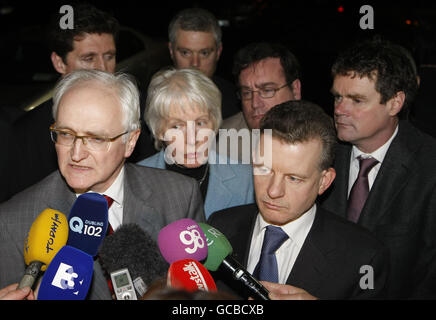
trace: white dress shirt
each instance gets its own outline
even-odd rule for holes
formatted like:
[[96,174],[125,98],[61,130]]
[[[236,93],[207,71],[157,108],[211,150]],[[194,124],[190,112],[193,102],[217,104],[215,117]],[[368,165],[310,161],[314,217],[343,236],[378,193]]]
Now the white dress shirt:
[[371,157],[379,161],[373,168],[372,168],[368,174],[368,178],[369,190],[371,190],[373,184],[379,171],[390,145],[398,132],[398,124],[396,128],[390,139],[383,145],[372,153],[364,153],[355,146],[352,147],[350,162],[349,182],[348,187],[348,197],[352,188],[352,187],[358,176],[360,166],[358,157],[361,156],[364,158],[369,158]]
[[[288,278],[295,262],[314,221],[316,210],[316,203],[312,207],[296,220],[290,222],[286,225],[280,226],[289,237],[275,253],[278,267],[278,282],[284,284]],[[261,214],[259,213],[256,219],[251,242],[247,267],[248,272],[253,273],[254,270],[260,258],[261,251],[266,227],[269,225],[263,218]]]
[[[124,188],[124,165],[117,177],[113,183],[105,192],[101,193],[102,195],[106,195],[114,200],[108,212],[109,223],[114,231],[122,224],[123,218],[123,210]],[[76,194],[77,198],[80,194]],[[93,192],[92,190],[88,192]]]

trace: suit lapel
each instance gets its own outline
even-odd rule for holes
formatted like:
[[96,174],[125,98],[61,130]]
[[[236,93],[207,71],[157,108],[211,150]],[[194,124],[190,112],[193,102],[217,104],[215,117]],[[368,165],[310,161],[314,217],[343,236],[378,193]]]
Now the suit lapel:
[[233,246],[233,253],[235,258],[239,262],[245,267],[247,267],[249,253],[254,226],[256,218],[258,213],[257,205],[253,204],[251,205],[244,206],[244,210],[245,212],[241,215],[245,218],[240,221],[235,221],[235,223],[231,229],[232,233],[227,233],[228,238],[230,242]]
[[385,215],[398,194],[407,185],[410,174],[414,151],[420,146],[415,143],[411,143],[407,140],[412,139],[413,133],[403,127],[401,122],[398,134],[394,139],[388,150],[382,165],[379,171],[369,194],[358,223],[368,229],[373,230],[378,221]]
[[124,198],[123,224],[132,223],[137,224],[153,238],[157,241],[157,236],[160,230],[155,225],[164,225],[164,222],[161,222],[162,218],[149,203],[153,203],[147,199],[152,199],[153,191],[152,193],[152,188],[145,179],[141,181],[141,177],[136,176],[134,172],[131,164],[125,164]]
[[325,248],[325,236],[323,235],[324,223],[325,218],[323,216],[322,210],[318,207],[316,214],[315,219],[311,228],[297,258],[286,283],[303,289],[316,296],[318,289],[322,283],[323,279],[330,273],[329,269],[330,267],[326,258],[329,249]]
[[335,163],[336,177],[331,188],[331,190],[327,190],[326,194],[320,198],[327,198],[323,206],[331,211],[344,217],[346,217],[347,202],[348,194],[348,189],[349,171],[351,151],[351,145],[340,144],[336,153]]
[[69,188],[67,184],[64,180],[59,171],[58,172],[58,177],[54,181],[52,188],[53,192],[56,196],[55,198],[51,198],[47,204],[47,208],[51,208],[59,211],[65,214],[68,219],[69,214],[74,203],[77,199],[74,192]]

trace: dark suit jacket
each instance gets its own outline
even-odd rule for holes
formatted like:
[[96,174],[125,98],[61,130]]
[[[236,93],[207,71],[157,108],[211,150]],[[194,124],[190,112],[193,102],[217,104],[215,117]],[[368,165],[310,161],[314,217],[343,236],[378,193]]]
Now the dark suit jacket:
[[[316,297],[323,299],[369,299],[382,298],[386,290],[385,285],[388,274],[388,251],[369,232],[323,209],[318,206],[314,221],[286,283],[303,289]],[[257,206],[253,204],[230,208],[214,213],[208,220],[209,224],[215,227],[225,235],[232,245],[235,258],[245,267],[247,266],[249,252],[252,234],[258,212]],[[360,285],[360,279],[365,275],[360,273],[360,268],[366,265],[372,266],[374,271],[374,290],[361,290]],[[246,293],[236,282],[219,270],[214,276],[217,281],[222,281],[240,296],[245,297]]]
[[[398,134],[391,143],[361,214],[358,224],[372,231],[376,237],[390,249],[391,259],[391,271],[389,293],[389,298],[416,298],[435,297],[436,289],[436,141],[405,122],[400,122]],[[346,217],[348,181],[351,149],[351,145],[347,144],[339,147],[335,160],[336,178],[331,187],[322,198],[322,206],[327,209],[341,216]]]
[[[126,163],[125,168],[123,223],[136,223],[156,241],[159,232],[163,227],[172,222],[184,218],[189,218],[199,221],[205,221],[203,206],[198,185],[195,180],[170,171],[134,165]],[[47,208],[52,208],[64,213],[67,217],[76,199],[75,193],[69,189],[59,171],[56,171],[42,181],[18,194],[8,201],[0,205],[0,251],[2,255],[0,262],[0,288],[19,281],[24,273],[25,267],[23,255],[24,241],[33,222],[42,211]],[[88,299],[111,299],[110,293],[99,262],[95,260],[93,282],[88,295]]]

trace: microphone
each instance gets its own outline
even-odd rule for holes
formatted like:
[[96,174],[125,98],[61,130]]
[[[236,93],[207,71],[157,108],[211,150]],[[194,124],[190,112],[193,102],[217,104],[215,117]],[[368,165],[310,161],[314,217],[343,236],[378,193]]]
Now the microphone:
[[212,277],[206,268],[202,264],[195,260],[191,259],[184,259],[172,263],[168,271],[167,278],[167,284],[173,288],[185,290],[190,292],[198,290],[209,291],[217,291],[216,285]]
[[99,247],[105,237],[108,226],[108,207],[106,199],[101,195],[97,193],[84,193],[78,197],[75,201],[68,217],[69,229],[69,235],[67,245],[79,249],[92,256],[96,255]]
[[233,249],[227,238],[219,231],[215,228],[205,223],[199,223],[200,226],[207,238],[208,251],[208,255],[204,265],[208,270],[215,271],[219,269],[226,273],[230,273],[234,279],[240,282],[249,292],[255,298],[263,300],[270,300],[268,296],[269,291],[260,283],[237,261],[232,256]]
[[103,267],[110,275],[121,269],[127,268],[131,277],[134,286],[139,296],[143,296],[150,285],[156,280],[165,276],[168,269],[168,264],[163,260],[156,243],[145,231],[135,224],[123,224],[111,235],[106,237],[101,246],[99,252],[99,257]]
[[92,281],[93,271],[93,256],[71,246],[65,245],[55,256],[48,267],[42,279],[38,292],[37,299],[40,300],[84,300],[87,294]]
[[40,271],[45,271],[47,267],[59,250],[66,244],[68,236],[68,225],[66,216],[62,213],[56,210],[48,208],[42,211],[32,224],[27,237],[24,243],[24,259],[27,267],[23,276],[19,284],[18,288],[23,288],[27,286],[32,287]]
[[204,260],[208,253],[206,242],[206,238],[198,223],[191,219],[185,218],[176,221],[162,228],[158,236],[158,243],[160,251],[165,260],[170,264],[176,261],[184,259],[191,259],[199,261]]

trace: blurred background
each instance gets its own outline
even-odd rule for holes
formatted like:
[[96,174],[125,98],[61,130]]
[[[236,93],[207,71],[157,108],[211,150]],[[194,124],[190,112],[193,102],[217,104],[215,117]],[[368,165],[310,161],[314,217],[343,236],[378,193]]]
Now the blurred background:
[[[432,1],[411,1],[307,0],[301,1],[279,0],[224,0],[142,1],[125,0],[121,1],[87,1],[98,7],[113,14],[123,27],[117,53],[118,68],[135,74],[143,87],[147,86],[150,76],[161,67],[171,63],[166,45],[168,24],[173,15],[183,8],[196,6],[208,9],[221,21],[223,32],[223,52],[216,73],[232,81],[231,70],[233,56],[240,47],[250,42],[263,40],[280,41],[289,46],[301,62],[303,73],[303,97],[319,104],[330,113],[333,106],[329,91],[331,84],[330,67],[337,53],[352,42],[376,34],[380,34],[408,48],[419,65],[427,63],[434,55],[436,12],[436,3]],[[23,111],[43,92],[52,87],[58,76],[51,64],[48,51],[45,45],[43,28],[50,14],[59,12],[59,8],[69,1],[51,1],[37,2],[0,0],[0,106],[6,110],[1,116],[3,120],[14,120],[16,110]],[[362,30],[358,24],[362,16],[359,12],[361,5],[371,5],[374,10],[374,30]]]

